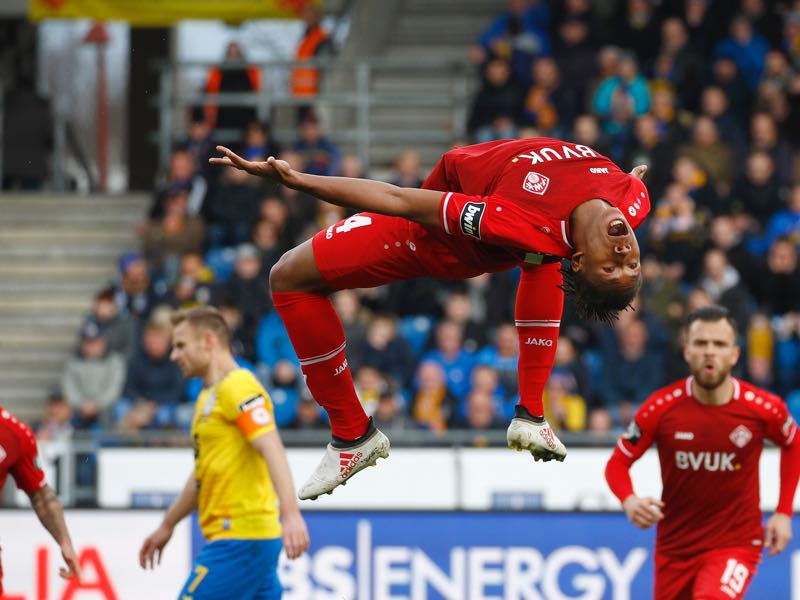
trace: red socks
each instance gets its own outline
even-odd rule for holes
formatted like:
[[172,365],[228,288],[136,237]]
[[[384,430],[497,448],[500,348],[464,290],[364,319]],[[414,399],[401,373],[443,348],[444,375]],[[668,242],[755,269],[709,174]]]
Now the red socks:
[[368,419],[354,389],[352,377],[345,355],[346,342],[341,322],[329,298],[320,294],[297,292],[276,292],[272,294],[275,307],[284,323],[306,379],[307,384],[314,398],[326,411],[330,419],[333,436],[345,440],[354,440],[364,434],[368,426]]
[[559,263],[541,265],[530,269],[523,269],[516,299],[515,315],[520,347],[518,370],[520,397],[520,405],[527,409],[533,416],[544,416],[543,392],[553,367],[560,328],[560,321],[563,309],[564,292],[558,286],[562,284],[562,277]]

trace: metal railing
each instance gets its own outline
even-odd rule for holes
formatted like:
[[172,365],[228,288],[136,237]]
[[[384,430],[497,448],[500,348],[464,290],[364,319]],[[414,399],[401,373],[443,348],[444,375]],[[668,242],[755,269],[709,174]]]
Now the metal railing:
[[[200,61],[164,62],[153,63],[160,73],[160,91],[153,100],[160,112],[159,131],[153,139],[158,145],[160,167],[166,167],[173,144],[183,132],[180,128],[182,112],[188,107],[206,105],[252,107],[260,119],[269,120],[275,108],[311,105],[330,110],[350,110],[355,116],[349,118],[342,115],[333,118],[325,134],[335,142],[353,144],[360,159],[367,168],[370,164],[371,144],[384,142],[428,142],[448,144],[454,139],[465,136],[468,110],[474,67],[464,61],[429,61],[410,63],[404,60],[374,59],[324,59],[300,64],[292,61],[277,61],[221,64]],[[201,91],[178,90],[178,76],[182,69],[199,68],[239,69],[254,66],[259,69],[264,83],[258,91],[208,94]],[[426,127],[410,128],[404,124],[395,128],[376,128],[371,121],[372,110],[376,107],[406,109],[449,108],[449,117],[440,129],[432,130]],[[433,76],[447,83],[439,94],[412,89],[409,93],[381,93],[374,90],[376,76],[381,77],[405,72],[418,76]],[[324,75],[320,93],[311,98],[293,97],[280,76],[299,66],[319,68]],[[273,128],[273,134],[279,142],[292,142],[296,137],[294,128]],[[228,132],[218,131],[218,141],[226,141]]]

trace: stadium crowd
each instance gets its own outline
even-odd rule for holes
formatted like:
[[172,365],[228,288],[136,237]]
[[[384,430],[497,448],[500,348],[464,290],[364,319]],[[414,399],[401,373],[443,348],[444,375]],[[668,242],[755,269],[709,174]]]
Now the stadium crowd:
[[[555,429],[604,433],[624,428],[649,392],[683,375],[679,326],[686,311],[714,302],[729,308],[741,326],[743,354],[738,374],[784,396],[796,417],[800,417],[800,175],[800,17],[800,2],[705,0],[621,1],[615,14],[597,15],[590,0],[511,2],[468,51],[482,77],[469,117],[469,143],[512,137],[554,136],[585,144],[610,157],[625,170],[644,163],[654,211],[637,233],[643,249],[643,287],[634,307],[611,325],[582,322],[567,301],[555,365],[545,393],[546,416]],[[51,396],[39,436],[69,436],[73,428],[138,430],[188,427],[200,382],[185,380],[170,360],[170,310],[209,303],[220,307],[234,332],[236,360],[256,373],[272,395],[279,427],[300,429],[324,426],[323,416],[305,388],[291,344],[271,303],[267,273],[283,252],[347,215],[344,210],[235,170],[209,168],[217,121],[242,130],[241,155],[251,160],[276,155],[308,173],[365,177],[358,157],[342,153],[328,137],[313,110],[302,111],[296,141],[280,147],[268,128],[244,108],[196,107],[155,193],[148,219],[140,226],[142,249],[119,258],[119,276],[97,295],[81,332],[78,349],[63,371],[62,393]],[[465,282],[408,281],[376,289],[338,292],[333,300],[346,328],[349,360],[360,399],[381,429],[504,429],[516,403],[518,342],[512,313],[518,272],[484,275]],[[391,180],[401,186],[419,186],[426,176],[417,153],[409,149],[399,154]],[[244,70],[226,73],[220,87],[254,85]]]

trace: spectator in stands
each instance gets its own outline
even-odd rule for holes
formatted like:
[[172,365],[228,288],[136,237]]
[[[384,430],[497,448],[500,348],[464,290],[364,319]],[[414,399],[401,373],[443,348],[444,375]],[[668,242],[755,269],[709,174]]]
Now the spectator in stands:
[[312,398],[308,397],[302,397],[298,404],[296,418],[285,428],[296,430],[308,430],[327,429],[328,426],[322,417],[320,408]]
[[614,428],[613,419],[610,412],[606,408],[600,407],[594,407],[589,413],[587,423],[587,432],[592,435],[597,436],[603,436],[611,434]]
[[624,168],[629,171],[635,166],[645,164],[648,168],[645,179],[652,198],[661,196],[669,180],[676,147],[669,139],[663,139],[658,122],[652,114],[645,114],[636,119],[633,130],[633,138],[630,143],[623,161]]
[[125,381],[125,362],[121,355],[108,351],[107,343],[96,323],[89,321],[82,327],[78,353],[67,361],[62,375],[61,386],[68,402],[74,413],[74,426],[79,429],[97,428],[102,425],[107,425],[110,420],[110,409],[120,397]]
[[168,194],[177,189],[184,189],[188,191],[186,210],[187,214],[193,216],[199,215],[203,209],[208,189],[208,182],[201,174],[198,168],[196,155],[188,150],[178,149],[171,154],[169,169],[163,182],[157,187],[153,202],[148,212],[148,220],[157,221],[163,217]]
[[682,18],[687,25],[691,45],[701,56],[708,56],[715,44],[724,36],[728,21],[728,5],[707,0],[686,0],[683,4]]
[[72,436],[74,429],[72,423],[72,410],[69,403],[59,389],[49,395],[46,403],[43,417],[36,429],[36,438],[40,441],[60,441],[69,440]]
[[188,201],[190,189],[183,185],[176,185],[166,192],[163,216],[147,224],[142,233],[142,250],[145,258],[157,277],[166,281],[169,286],[177,277],[181,255],[191,252],[200,252],[203,248],[205,229],[204,223],[200,217],[188,214]]
[[211,167],[208,160],[215,152],[216,144],[213,135],[213,130],[206,119],[203,108],[198,106],[190,108],[189,121],[185,138],[178,145],[178,149],[188,153],[194,158],[194,172],[199,174],[203,181],[210,183],[216,180],[217,171]]
[[382,372],[375,368],[370,366],[361,366],[354,374],[354,386],[358,397],[367,415],[372,416],[377,408],[381,396],[387,392],[390,388],[389,382]]
[[685,297],[681,287],[680,274],[683,269],[677,271],[650,255],[644,257],[642,261],[642,270],[643,280],[640,293],[642,304],[658,318],[659,322],[668,333],[671,340],[676,339],[683,321]]
[[692,118],[692,114],[677,106],[675,91],[672,86],[662,81],[654,81],[651,86],[651,96],[650,112],[657,121],[661,139],[673,144],[683,144],[688,138],[688,133]]
[[526,92],[523,114],[523,120],[526,124],[537,128],[541,135],[556,137],[561,137],[571,131],[573,122],[581,107],[578,94],[573,90],[562,84],[559,69],[556,61],[550,57],[543,57],[536,60],[533,64],[533,74],[532,83]]
[[661,29],[661,42],[660,52],[656,60],[655,78],[666,79],[676,91],[678,98],[678,103],[683,109],[693,110],[697,109],[699,95],[705,75],[705,66],[703,57],[690,45],[688,31],[684,22],[679,17],[670,17],[663,22]]
[[[294,60],[298,63],[307,63],[313,60],[321,60],[333,55],[334,47],[331,39],[321,24],[321,16],[319,10],[308,2],[303,11],[304,31],[295,51]],[[293,96],[298,99],[311,101],[320,91],[321,72],[318,65],[302,64],[291,71],[290,82],[290,89]],[[312,114],[311,104],[301,106],[298,112],[298,121],[302,122]]]
[[[718,248],[724,252],[730,264],[737,270],[744,281],[749,282],[757,279],[759,267],[756,263],[756,257],[752,254],[750,246],[745,237],[746,223],[744,219],[727,215],[720,215],[712,220],[710,227],[710,247]],[[762,254],[766,254],[766,250]]]
[[415,387],[411,411],[414,419],[419,426],[434,432],[443,432],[454,419],[456,406],[456,399],[448,388],[445,372],[441,363],[433,360],[421,360],[417,370]]
[[779,237],[784,237],[790,240],[796,247],[800,246],[800,183],[796,183],[792,188],[787,200],[787,207],[783,210],[777,211],[773,213],[768,222],[762,239],[759,241],[756,252],[762,253],[774,243]]
[[795,68],[800,67],[800,9],[795,9],[788,13],[785,18],[783,29],[783,34],[782,47],[788,54],[790,61]]
[[422,356],[421,361],[435,361],[441,365],[446,375],[447,386],[457,399],[464,400],[469,388],[469,378],[474,362],[474,355],[463,348],[463,330],[458,324],[451,321],[443,320],[436,327],[434,348]]
[[274,141],[268,124],[258,120],[253,120],[248,123],[245,129],[244,140],[243,156],[249,156],[248,160],[264,160],[270,156],[278,156],[280,151],[278,146]]
[[600,391],[606,408],[610,410],[617,423],[624,427],[632,416],[634,408],[644,401],[648,394],[648,390],[657,389],[664,383],[663,355],[648,352],[649,333],[647,325],[640,319],[636,318],[616,328],[616,348],[610,353],[603,354],[603,378]]
[[250,362],[256,362],[255,343],[255,329],[245,327],[243,321],[243,316],[241,310],[234,300],[227,298],[222,298],[218,305],[219,310],[231,333],[231,348],[234,355],[244,358]]
[[733,59],[726,56],[720,56],[714,60],[710,84],[721,88],[729,102],[730,108],[737,119],[744,121],[749,113],[751,102],[751,92],[746,79]]
[[587,402],[579,393],[577,383],[571,373],[555,367],[546,384],[543,396],[543,401],[545,412],[545,417],[550,423],[552,418],[556,430],[583,431],[586,427]]
[[[247,66],[242,48],[237,42],[233,41],[227,45],[223,64],[213,68],[209,72],[206,84],[206,93],[212,95],[219,93],[237,93],[258,92],[261,87],[261,73],[257,66]],[[205,108],[205,112],[208,125],[211,129],[223,129],[243,131],[247,123],[256,118],[255,110],[252,104],[245,106],[236,105],[232,106],[227,105],[219,106],[212,100]]]
[[[464,419],[457,422],[458,426],[468,429],[475,430],[504,429],[506,421],[502,415],[498,414],[496,405],[491,395],[488,391],[480,389],[471,390],[466,399],[466,410]],[[486,445],[484,442],[476,445]]]
[[775,355],[775,337],[770,320],[767,316],[761,313],[756,313],[748,324],[746,334],[746,369],[748,380],[765,389],[774,389],[774,373],[773,362]]
[[273,404],[276,423],[279,427],[285,426],[297,419],[301,388],[299,373],[297,367],[290,360],[282,359],[272,366],[265,386],[270,394]]
[[404,430],[411,429],[414,425],[402,408],[403,404],[402,399],[399,394],[390,390],[388,390],[381,395],[379,400],[373,417],[373,421],[376,427],[383,431],[390,430]]
[[482,348],[475,358],[476,365],[484,365],[489,366],[496,370],[499,376],[499,381],[502,387],[504,396],[508,398],[514,397],[518,392],[517,364],[519,356],[519,337],[514,326],[509,323],[498,325],[495,334],[493,344]]
[[611,147],[604,137],[598,120],[596,116],[591,114],[584,114],[578,116],[575,120],[574,125],[574,129],[572,138],[574,142],[585,145],[594,149],[605,156],[610,156],[611,152]]
[[726,144],[721,141],[715,122],[710,117],[700,116],[694,122],[691,142],[679,148],[678,154],[682,156],[690,156],[708,174],[718,196],[727,196],[730,192],[734,177],[735,154]]
[[399,155],[394,164],[394,168],[390,177],[389,182],[400,187],[415,188],[421,187],[424,180],[424,175],[421,166],[421,159],[418,152],[410,149],[406,149]]
[[704,245],[708,214],[703,210],[697,210],[694,201],[681,184],[672,182],[667,188],[664,196],[657,201],[648,227],[648,247],[663,260],[669,263],[681,262],[685,264],[690,263]]
[[758,271],[759,275],[751,283],[755,298],[760,308],[769,316],[782,316],[792,312],[800,312],[800,270],[798,266],[797,245],[787,237],[779,237],[770,245],[765,262]]
[[[171,342],[171,327],[159,320],[150,320],[144,330],[140,347],[128,367],[127,378],[123,393],[124,401],[120,401],[115,409],[123,429],[132,430],[153,426],[170,427],[175,425],[175,406],[184,400],[185,381],[179,366],[170,360]],[[137,418],[128,422],[127,416],[131,410]]]
[[745,213],[755,221],[754,226],[758,229],[767,222],[770,216],[785,206],[780,196],[780,187],[775,172],[774,161],[765,151],[755,150],[748,156],[743,175],[735,187],[732,195],[733,203],[732,208],[737,211]]
[[207,224],[207,245],[211,247],[234,246],[244,242],[249,238],[252,225],[258,216],[262,195],[260,180],[240,171],[234,173],[226,171],[220,175],[220,184],[208,199],[207,206],[204,212]]
[[708,174],[693,158],[684,155],[677,158],[673,165],[672,173],[675,183],[679,184],[691,198],[698,209],[715,215],[726,212],[729,208],[724,199],[720,198],[711,184]]
[[263,271],[268,272],[286,250],[281,246],[278,228],[272,221],[265,219],[259,219],[253,226],[250,242],[257,248],[260,255]]
[[777,183],[781,186],[790,185],[793,181],[792,158],[791,148],[779,133],[774,119],[769,113],[759,112],[752,115],[750,122],[751,150],[766,152],[773,161]]
[[765,38],[754,30],[753,26],[746,16],[739,14],[731,22],[729,36],[718,43],[714,49],[714,56],[719,57],[726,57],[732,59],[744,76],[751,90],[755,90],[761,76],[767,51],[769,50],[769,44]]
[[398,335],[396,319],[392,315],[380,314],[373,318],[367,328],[362,347],[357,352],[360,357],[360,365],[372,367],[391,378],[402,386],[407,387],[411,384],[414,370],[414,358],[412,350],[403,338]]
[[271,298],[268,288],[268,280],[263,270],[259,250],[251,244],[242,244],[238,246],[233,275],[224,286],[224,295],[241,309],[243,328],[254,330],[260,321],[272,308]]
[[575,392],[586,400],[586,402],[591,404],[595,403],[596,387],[586,363],[580,353],[576,344],[570,337],[563,335],[558,338],[554,367],[561,372],[568,374],[574,379],[576,385]]
[[704,87],[701,96],[701,104],[700,108],[701,114],[712,119],[716,125],[722,141],[730,147],[736,154],[738,164],[744,161],[748,152],[747,138],[741,122],[730,110],[728,98],[722,88],[715,85]]
[[515,129],[522,115],[525,90],[521,85],[511,78],[511,72],[509,64],[501,59],[493,59],[488,62],[485,68],[484,79],[482,86],[473,101],[467,127],[476,142],[483,142],[501,138],[505,135],[516,136]]
[[[477,364],[472,371],[470,378],[470,394],[477,391],[486,393],[491,397],[496,408],[496,412],[500,415],[509,416],[513,415],[514,410],[513,407],[518,399],[516,395],[506,395],[504,390],[500,382],[500,377],[498,372],[493,366]],[[463,419],[467,411],[467,403],[460,403],[457,407],[457,416]]]
[[152,284],[146,262],[140,254],[133,252],[126,252],[119,258],[119,279],[113,283],[115,301],[120,310],[120,314],[132,318],[139,324],[143,323],[148,317],[152,309],[164,300],[166,291],[165,285],[157,287]]
[[477,64],[482,64],[497,57],[508,61],[514,79],[524,86],[530,84],[530,65],[535,58],[542,56],[550,56],[552,49],[549,35],[550,13],[548,3],[543,0],[508,0],[508,6],[480,36],[477,43],[470,49],[470,58]]
[[567,14],[558,28],[558,34],[555,40],[556,48],[554,55],[560,71],[563,84],[575,95],[578,107],[586,107],[587,88],[596,75],[596,62],[597,46],[596,39],[592,31],[592,25],[594,21],[591,14],[591,6],[588,0],[573,1],[566,3],[568,9],[575,5],[583,5],[585,12],[574,12]]
[[120,314],[119,307],[115,301],[115,295],[113,287],[108,287],[99,291],[95,296],[92,311],[86,320],[95,322],[106,340],[109,351],[118,353],[124,357],[126,361],[132,358],[137,346],[139,333],[134,319],[128,315]]
[[614,27],[614,42],[635,52],[645,67],[651,65],[654,60],[659,49],[661,22],[659,11],[655,5],[645,0],[628,0],[618,6],[620,12]]
[[366,332],[369,321],[369,316],[366,311],[362,306],[358,293],[354,290],[341,290],[332,295],[332,300],[334,307],[342,322],[346,337],[349,342],[348,356],[352,349],[359,349],[363,347],[366,336]]
[[487,329],[485,325],[474,318],[475,311],[472,299],[466,290],[455,289],[446,296],[443,307],[444,317],[456,323],[461,327],[464,339],[463,346],[465,350],[472,352],[477,351],[487,343]]
[[318,117],[309,114],[301,123],[299,127],[299,137],[291,149],[302,157],[302,170],[310,174],[323,175],[339,175],[341,167],[341,153],[338,147],[323,135],[322,127]]
[[721,249],[713,248],[706,252],[703,258],[703,272],[697,284],[706,291],[715,303],[725,306],[734,317],[737,323],[747,324],[753,309],[753,303],[750,293],[742,282],[740,274],[729,262],[725,253]]

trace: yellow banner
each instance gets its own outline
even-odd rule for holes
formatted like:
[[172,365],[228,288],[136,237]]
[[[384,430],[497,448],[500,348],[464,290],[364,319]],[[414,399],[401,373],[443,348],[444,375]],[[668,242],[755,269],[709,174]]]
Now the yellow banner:
[[29,16],[32,21],[47,19],[78,18],[89,18],[99,20],[118,20],[125,21],[135,26],[159,26],[170,25],[184,19],[209,19],[236,22],[253,19],[288,18],[298,18],[307,5],[318,5],[320,0],[29,0]]

